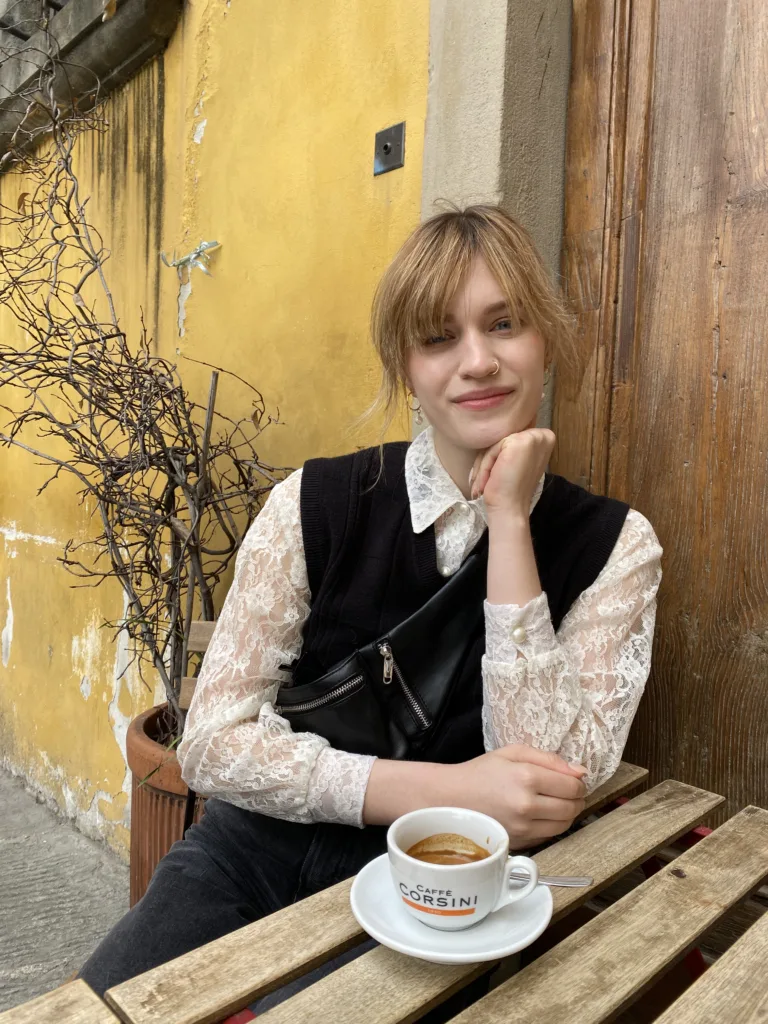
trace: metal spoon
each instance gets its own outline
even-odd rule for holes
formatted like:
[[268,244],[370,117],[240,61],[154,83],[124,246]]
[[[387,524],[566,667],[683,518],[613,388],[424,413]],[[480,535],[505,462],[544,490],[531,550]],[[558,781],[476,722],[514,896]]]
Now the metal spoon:
[[[571,887],[586,887],[593,885],[593,878],[586,876],[551,876],[539,875],[538,882],[548,886]],[[525,872],[519,871],[511,871],[509,877],[512,882],[527,882],[529,877]]]

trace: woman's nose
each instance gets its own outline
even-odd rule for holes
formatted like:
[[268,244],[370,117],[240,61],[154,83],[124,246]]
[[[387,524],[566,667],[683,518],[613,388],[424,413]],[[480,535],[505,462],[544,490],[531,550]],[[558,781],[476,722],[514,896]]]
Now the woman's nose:
[[460,374],[467,377],[478,378],[492,375],[498,363],[488,339],[483,332],[469,330],[462,339],[461,351]]

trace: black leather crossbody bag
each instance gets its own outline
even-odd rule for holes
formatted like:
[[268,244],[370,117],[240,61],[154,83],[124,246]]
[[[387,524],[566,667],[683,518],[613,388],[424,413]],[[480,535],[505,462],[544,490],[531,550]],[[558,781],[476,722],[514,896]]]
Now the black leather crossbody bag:
[[276,698],[276,711],[290,722],[293,731],[309,731],[325,737],[336,749],[394,759],[407,759],[419,753],[434,735],[450,696],[484,628],[483,603],[486,591],[487,545],[481,542],[451,579],[420,609],[376,640],[361,647],[316,680],[305,684],[281,687]]

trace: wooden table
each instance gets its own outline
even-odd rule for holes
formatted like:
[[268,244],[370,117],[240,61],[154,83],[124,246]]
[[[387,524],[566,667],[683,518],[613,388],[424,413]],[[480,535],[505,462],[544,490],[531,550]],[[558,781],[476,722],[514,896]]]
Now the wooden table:
[[[634,1001],[734,905],[758,887],[768,875],[768,811],[749,806],[620,899],[453,1019],[459,1024],[536,1024],[590,1024],[611,1020]],[[106,1024],[118,1019],[131,1024],[213,1024],[361,942],[365,938],[349,909],[349,880],[110,990],[104,1005],[79,981],[1,1015],[0,1024],[25,1024],[47,1018],[63,1022]],[[667,781],[607,811],[574,833],[535,855],[542,874],[578,873],[594,876],[591,888],[554,890],[554,923],[562,920],[600,891],[699,824],[724,798],[675,781]],[[268,1024],[400,1024],[409,1023],[487,970],[490,965],[442,966],[419,961],[377,946],[257,1018]],[[755,1023],[768,1019],[768,913],[658,1019],[658,1024]],[[615,777],[591,797],[586,813],[590,815],[641,783],[646,771],[624,763]]]

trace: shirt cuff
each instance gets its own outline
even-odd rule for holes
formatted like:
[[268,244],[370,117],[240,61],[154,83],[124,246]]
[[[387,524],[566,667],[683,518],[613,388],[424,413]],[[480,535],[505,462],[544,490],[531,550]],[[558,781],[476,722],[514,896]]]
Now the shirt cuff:
[[521,656],[527,659],[553,651],[557,645],[546,594],[543,592],[523,606],[484,603],[486,632],[486,658],[493,662],[514,663]]
[[314,822],[335,823],[363,827],[363,807],[369,776],[376,757],[350,753],[326,746],[318,755],[310,776],[307,797],[307,807]]

